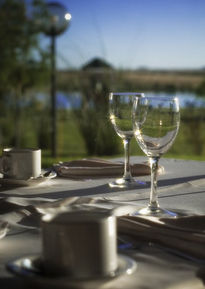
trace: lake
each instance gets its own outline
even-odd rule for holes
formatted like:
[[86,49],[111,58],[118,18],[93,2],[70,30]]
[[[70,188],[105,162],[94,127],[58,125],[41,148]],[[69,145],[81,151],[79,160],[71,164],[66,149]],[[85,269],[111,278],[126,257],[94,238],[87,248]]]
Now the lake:
[[192,106],[197,107],[201,107],[201,106],[205,107],[205,97],[200,97],[195,94],[196,93],[184,92],[168,93],[164,92],[156,93],[149,92],[145,94],[148,96],[172,96],[174,95],[179,98],[180,106],[183,107],[188,107]]
[[[205,98],[197,96],[195,93],[185,92],[168,93],[166,92],[146,92],[145,94],[148,96],[171,96],[175,95],[179,98],[180,106],[183,107],[188,107],[192,106],[197,107],[205,107]],[[80,107],[82,94],[80,92],[66,93],[61,91],[57,91],[57,107],[59,108],[63,108],[67,109],[76,108]],[[42,100],[44,99],[48,99],[49,96],[42,93],[38,93],[38,98]]]

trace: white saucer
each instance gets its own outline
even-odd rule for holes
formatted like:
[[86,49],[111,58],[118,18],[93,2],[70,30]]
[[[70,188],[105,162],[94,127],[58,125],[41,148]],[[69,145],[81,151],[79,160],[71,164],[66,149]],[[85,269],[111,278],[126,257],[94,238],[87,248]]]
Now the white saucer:
[[26,257],[23,257],[7,264],[7,269],[14,274],[20,277],[25,279],[26,282],[31,284],[33,288],[43,287],[43,288],[47,287],[51,289],[54,288],[58,289],[59,288],[66,288],[64,289],[70,288],[70,286],[80,285],[87,286],[91,289],[93,284],[95,289],[97,285],[104,283],[120,276],[123,274],[131,275],[136,269],[137,265],[135,261],[129,257],[124,255],[118,254],[118,267],[116,271],[112,272],[107,276],[94,276],[88,279],[80,279],[75,277],[69,276],[53,276],[45,275],[43,268],[43,264],[41,258],[38,256],[34,255]]
[[52,171],[48,173],[46,172],[42,173],[39,177],[35,178],[31,178],[27,180],[16,179],[0,178],[0,185],[7,186],[34,186],[43,182],[49,179],[54,178],[57,176],[56,172]]

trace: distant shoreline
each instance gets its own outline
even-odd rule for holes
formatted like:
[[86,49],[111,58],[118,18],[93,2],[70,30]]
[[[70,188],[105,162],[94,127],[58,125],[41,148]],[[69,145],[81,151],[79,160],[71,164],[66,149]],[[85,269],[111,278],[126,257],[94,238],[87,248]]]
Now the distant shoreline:
[[110,85],[112,88],[120,90],[130,90],[157,91],[165,91],[169,92],[178,91],[182,91],[197,92],[202,85],[205,80],[205,70],[148,70],[144,69],[136,70],[93,69],[85,71],[79,70],[70,70],[64,71],[60,70],[57,72],[58,80],[58,85],[60,89],[66,90],[70,90],[75,89],[81,86],[82,78],[84,83],[86,82],[89,83],[89,78],[94,76],[100,80],[98,81],[106,81],[108,86]]

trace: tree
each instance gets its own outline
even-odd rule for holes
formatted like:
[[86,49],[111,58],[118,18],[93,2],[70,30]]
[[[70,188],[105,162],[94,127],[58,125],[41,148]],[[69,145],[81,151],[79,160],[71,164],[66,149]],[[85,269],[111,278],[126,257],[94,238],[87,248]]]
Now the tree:
[[119,153],[119,139],[114,132],[113,128],[110,122],[108,114],[108,97],[111,90],[112,71],[112,67],[104,61],[96,58],[84,66],[81,72],[81,84],[82,100],[80,109],[75,109],[76,118],[79,129],[84,139],[84,140],[88,155],[111,155]]
[[3,0],[0,5],[0,87],[0,99],[1,111],[3,107],[4,116],[8,117],[8,121],[13,121],[14,127],[13,133],[14,141],[14,145],[19,146],[20,144],[20,134],[21,114],[26,91],[31,88],[38,85],[47,78],[48,66],[48,53],[41,48],[39,37],[40,30],[36,28],[35,21],[36,14],[34,17],[29,17],[29,13],[33,7],[40,7],[43,3],[40,1],[33,1],[32,6],[28,7],[25,0]]

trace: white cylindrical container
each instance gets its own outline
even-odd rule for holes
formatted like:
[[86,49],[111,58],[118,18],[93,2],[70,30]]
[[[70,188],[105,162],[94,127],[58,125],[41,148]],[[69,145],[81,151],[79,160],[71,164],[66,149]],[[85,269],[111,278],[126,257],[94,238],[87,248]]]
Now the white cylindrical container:
[[48,274],[67,275],[78,278],[86,278],[100,276],[108,276],[117,269],[117,249],[116,226],[116,217],[104,211],[98,211],[78,210],[80,211],[68,212],[63,212],[56,215],[47,215],[42,218],[42,230],[43,252],[43,261],[46,273]]

